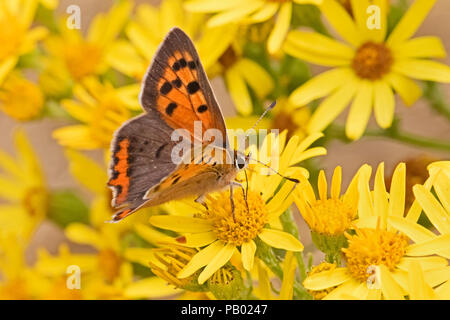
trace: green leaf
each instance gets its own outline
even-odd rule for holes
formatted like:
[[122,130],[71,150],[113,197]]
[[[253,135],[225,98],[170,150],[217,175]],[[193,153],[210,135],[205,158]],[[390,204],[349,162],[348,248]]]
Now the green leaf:
[[89,224],[89,208],[74,192],[65,190],[67,191],[58,191],[50,193],[48,218],[63,228],[64,228],[71,223],[75,222],[79,222]]

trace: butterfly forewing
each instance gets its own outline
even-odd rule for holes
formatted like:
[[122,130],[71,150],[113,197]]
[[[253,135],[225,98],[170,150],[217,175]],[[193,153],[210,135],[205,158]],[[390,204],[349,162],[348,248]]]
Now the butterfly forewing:
[[226,128],[222,114],[196,50],[190,38],[179,28],[174,28],[168,34],[159,48],[144,79],[141,95],[141,103],[146,110],[157,110],[165,122],[174,129],[182,128],[187,129],[194,137],[194,121],[201,121],[203,131],[210,129],[216,129],[220,131],[223,137],[222,141],[226,142]]

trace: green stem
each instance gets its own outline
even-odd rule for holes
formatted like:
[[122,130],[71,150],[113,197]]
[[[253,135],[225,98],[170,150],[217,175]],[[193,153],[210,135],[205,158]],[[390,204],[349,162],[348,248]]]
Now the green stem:
[[[288,232],[296,238],[298,239],[299,237],[298,229],[295,221],[293,218],[292,213],[290,209],[289,209],[280,216],[280,220],[283,226],[284,231]],[[304,258],[302,252],[296,252],[295,254],[300,273],[300,282],[304,282],[303,281],[306,277],[306,268],[304,262]]]
[[[280,265],[280,261],[274,252],[272,248],[265,244],[264,242],[258,240],[257,246],[257,250],[256,254],[275,275],[282,281],[284,276],[283,271]],[[293,290],[294,298],[302,300],[309,300],[313,298],[310,295],[302,285],[296,281],[295,281],[293,285],[294,286]]]
[[[374,137],[387,138],[407,144],[431,149],[442,151],[450,152],[450,142],[426,137],[419,136],[411,133],[401,132],[398,128],[398,119],[393,124],[391,128],[384,130],[366,130],[364,136],[369,137]],[[327,130],[331,137],[335,137],[345,142],[352,142],[345,136],[345,129],[341,126],[334,124]]]
[[440,89],[437,83],[429,81],[425,83],[424,97],[429,101],[431,107],[437,112],[443,116],[450,120],[450,107],[444,98]]

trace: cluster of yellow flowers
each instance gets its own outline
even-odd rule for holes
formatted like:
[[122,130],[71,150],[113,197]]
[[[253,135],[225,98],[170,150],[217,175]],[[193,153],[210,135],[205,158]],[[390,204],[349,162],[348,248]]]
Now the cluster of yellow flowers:
[[[442,58],[447,54],[438,36],[413,36],[437,0],[415,0],[409,8],[388,0],[185,0],[162,0],[157,7],[147,4],[135,5],[132,0],[117,0],[107,12],[97,14],[83,31],[69,26],[68,17],[61,15],[58,0],[4,0],[0,2],[0,111],[20,123],[47,117],[69,119],[73,123],[53,130],[53,138],[63,147],[72,177],[92,196],[86,202],[73,192],[49,189],[38,158],[23,129],[14,132],[16,158],[0,150],[0,299],[154,299],[172,297],[183,299],[450,299],[450,161],[427,161],[424,180],[413,178],[406,163],[399,163],[390,178],[385,177],[384,163],[380,163],[372,179],[372,167],[364,164],[354,175],[345,192],[341,192],[343,169],[335,167],[329,192],[325,171],[317,169],[316,157],[327,155],[324,145],[333,139],[358,140],[366,133],[450,152],[449,142],[430,140],[400,131],[395,113],[396,93],[408,107],[423,96],[445,117],[450,117],[435,83],[450,83],[450,67],[429,58]],[[113,132],[126,121],[142,111],[139,102],[140,85],[150,61],[167,32],[176,25],[192,37],[210,79],[222,79],[238,115],[226,118],[228,128],[249,128],[260,115],[266,102],[277,99],[277,107],[259,126],[280,129],[280,135],[269,133],[258,146],[250,145],[248,151],[262,160],[237,175],[245,190],[234,191],[232,211],[229,191],[208,194],[202,206],[190,198],[144,209],[116,224],[105,223],[113,213],[106,166],[89,158],[83,151],[96,150],[107,160]],[[31,264],[27,252],[39,227],[48,220],[60,228],[66,237],[55,254],[40,246]],[[323,261],[315,265],[304,256],[303,234],[299,234],[298,221],[302,218],[310,229],[313,247],[324,254]],[[350,103],[345,129],[334,121]],[[264,163],[270,166],[276,157],[280,175],[268,175]],[[309,63],[333,68],[311,76]],[[365,129],[373,111],[379,132]],[[86,245],[90,250],[77,251],[73,244]]]

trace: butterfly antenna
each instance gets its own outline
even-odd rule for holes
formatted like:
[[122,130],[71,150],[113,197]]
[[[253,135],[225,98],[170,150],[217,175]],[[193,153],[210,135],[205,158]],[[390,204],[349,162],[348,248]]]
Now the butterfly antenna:
[[249,131],[246,136],[247,138],[252,130],[255,128],[264,117],[267,113],[268,112],[274,108],[276,104],[276,101],[273,101],[271,105],[267,108],[265,110],[258,120],[256,122],[248,131]]
[[300,183],[300,181],[298,179],[287,177],[283,175],[276,170],[271,167],[268,165],[258,160],[253,158],[250,158],[248,159],[253,160],[266,167],[281,177],[296,184]]

